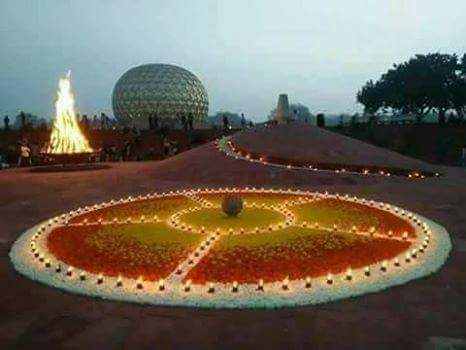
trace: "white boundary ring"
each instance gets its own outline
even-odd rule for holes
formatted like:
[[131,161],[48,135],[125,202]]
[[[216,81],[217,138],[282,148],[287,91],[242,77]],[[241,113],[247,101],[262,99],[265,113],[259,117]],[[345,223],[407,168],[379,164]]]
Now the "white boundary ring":
[[[318,304],[381,291],[390,287],[404,284],[412,280],[425,277],[438,271],[448,258],[452,246],[448,232],[441,226],[425,218],[391,205],[347,196],[333,195],[297,190],[271,190],[251,188],[237,189],[207,189],[189,190],[133,197],[99,204],[70,212],[43,222],[24,232],[13,245],[10,252],[10,258],[16,270],[21,274],[35,281],[73,293],[114,300],[148,304],[211,308],[274,308]],[[416,230],[416,237],[412,242],[411,248],[393,259],[348,272],[315,278],[311,280],[303,279],[279,282],[263,283],[263,291],[257,291],[257,284],[238,284],[235,292],[233,283],[215,283],[215,285],[187,285],[180,282],[181,278],[172,278],[171,274],[166,281],[150,282],[127,278],[103,276],[85,272],[56,260],[47,250],[46,237],[55,228],[66,223],[70,218],[94,210],[118,204],[153,198],[162,198],[197,193],[239,192],[247,192],[290,194],[323,198],[337,198],[363,204],[387,211],[410,222]],[[212,234],[205,239],[215,242]],[[60,272],[56,272],[56,265],[60,264]],[[367,267],[371,271],[367,277]],[[36,250],[32,253],[32,245]],[[85,273],[83,281],[81,273]],[[351,275],[350,281],[347,274]]]

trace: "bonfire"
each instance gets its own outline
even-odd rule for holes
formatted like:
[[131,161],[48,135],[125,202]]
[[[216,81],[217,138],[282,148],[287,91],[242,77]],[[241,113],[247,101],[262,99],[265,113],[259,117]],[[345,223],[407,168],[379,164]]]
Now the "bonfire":
[[69,71],[65,77],[59,79],[59,84],[55,106],[56,115],[54,119],[49,143],[44,152],[52,159],[61,161],[72,160],[82,160],[89,157],[94,151],[90,146],[88,141],[82,132],[79,126],[75,110],[75,101],[71,87],[71,72]]

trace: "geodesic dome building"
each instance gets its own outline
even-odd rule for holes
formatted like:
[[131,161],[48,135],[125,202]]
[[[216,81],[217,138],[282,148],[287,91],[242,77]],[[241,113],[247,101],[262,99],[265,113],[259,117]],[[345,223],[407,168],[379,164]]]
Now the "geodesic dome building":
[[207,118],[208,110],[208,97],[207,92],[201,82],[194,74],[183,68],[174,65],[164,64],[146,64],[129,69],[117,82],[113,91],[112,102],[114,114],[120,124],[127,126],[135,126],[145,130],[149,127],[149,117],[156,115],[160,123],[174,125],[178,124],[182,115],[187,118],[191,113],[195,122],[202,122]]

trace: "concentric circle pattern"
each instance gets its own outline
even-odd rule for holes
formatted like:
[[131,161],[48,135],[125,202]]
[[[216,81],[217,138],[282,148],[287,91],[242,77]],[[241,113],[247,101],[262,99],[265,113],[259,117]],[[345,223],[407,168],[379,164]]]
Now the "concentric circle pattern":
[[[345,195],[289,190],[244,188],[240,189],[198,189],[126,198],[77,209],[51,219],[25,232],[13,246],[10,256],[17,270],[26,276],[52,286],[77,293],[112,299],[154,304],[233,308],[244,307],[277,307],[319,303],[377,291],[433,273],[444,263],[451,248],[449,236],[442,227],[420,216],[389,204],[376,202]],[[220,204],[224,196],[233,192],[244,200],[244,208],[237,218],[228,217],[223,213]]]

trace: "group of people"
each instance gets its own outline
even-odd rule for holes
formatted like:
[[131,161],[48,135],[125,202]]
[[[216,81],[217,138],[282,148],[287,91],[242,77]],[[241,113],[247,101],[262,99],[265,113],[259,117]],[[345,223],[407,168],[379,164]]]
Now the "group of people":
[[[174,119],[175,125],[165,125],[155,112],[148,117],[149,129],[157,131],[156,142],[152,134],[144,136],[139,129],[126,127],[116,131],[119,136],[115,135],[115,138],[107,136],[102,138],[103,144],[98,150],[101,161],[122,161],[166,158],[175,155],[185,148],[190,148],[193,141],[196,137],[192,132],[194,128],[194,113],[180,114]],[[22,135],[19,142],[9,144],[1,150],[5,160],[10,164],[16,164],[21,167],[42,164],[47,161],[46,153],[47,143],[41,145],[35,141],[31,142],[26,139],[35,134],[29,135],[33,130],[25,129],[27,136]],[[100,119],[95,115],[93,120],[84,115],[78,117],[80,126],[83,130],[98,128],[105,130],[111,128],[112,124],[103,112]],[[176,133],[169,139],[169,129],[181,126],[185,132],[184,136]],[[223,115],[223,129],[226,131],[232,129],[227,115]],[[245,128],[252,125],[241,114],[241,127]],[[6,115],[3,120],[6,131],[10,129],[10,118]],[[39,135],[38,139],[43,139],[43,134]]]
[[[31,130],[39,128],[43,128],[47,129],[49,127],[47,124],[43,124],[45,119],[41,118],[38,120],[36,116],[31,116],[33,115],[22,112],[16,117],[16,121],[11,127],[11,121],[9,116],[5,115],[3,118],[3,130],[8,131],[15,128],[22,130]],[[82,115],[77,114],[77,118],[80,128],[84,130],[97,129],[101,129],[103,130],[115,128],[117,125],[115,120],[109,117],[104,113],[100,113],[100,117],[94,115],[92,119],[85,114]]]
[[[183,113],[178,113],[176,119],[179,124],[182,128],[186,132],[194,130],[194,116],[192,113],[188,113],[187,115]],[[162,124],[157,114],[158,113],[153,113],[148,116],[148,122],[149,130],[158,130],[161,128],[165,127],[167,125],[162,125]]]

